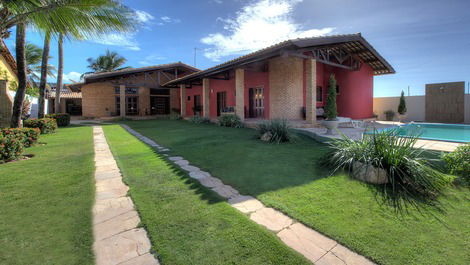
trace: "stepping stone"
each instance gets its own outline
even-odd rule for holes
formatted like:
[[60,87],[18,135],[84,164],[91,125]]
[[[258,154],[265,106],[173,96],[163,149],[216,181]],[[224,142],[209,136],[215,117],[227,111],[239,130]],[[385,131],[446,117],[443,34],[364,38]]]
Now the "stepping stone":
[[373,265],[376,264],[372,262],[363,256],[362,256],[358,254],[339,244],[337,244],[330,252],[332,253],[340,259],[346,264],[350,265]]
[[169,157],[169,160],[174,161],[184,160],[183,159],[183,157],[179,156],[172,156],[174,157]]
[[189,165],[189,162],[186,160],[177,160],[179,161],[175,161],[174,163],[180,166],[184,166]]
[[149,253],[151,245],[144,229],[134,229],[94,243],[94,248],[96,259],[96,265],[115,265]]
[[181,168],[186,171],[190,172],[195,171],[199,171],[201,170],[197,167],[189,165],[184,165],[186,166],[182,166]]
[[95,173],[108,172],[112,171],[116,171],[119,170],[119,169],[116,164],[114,165],[97,166],[96,165]]
[[115,170],[111,171],[97,172],[95,174],[95,180],[102,180],[114,178],[121,178],[121,172],[120,174],[119,170]]
[[[328,252],[328,253],[321,257],[319,260],[315,261],[315,265],[347,265],[346,263],[336,256],[330,252]],[[360,265],[362,264],[357,264]]]
[[237,190],[228,185],[221,185],[214,187],[212,190],[214,191],[222,197],[229,199],[232,198],[239,196],[239,194]]
[[247,214],[248,213],[254,212],[264,207],[264,205],[258,200],[250,196],[246,196],[240,195],[239,196],[229,199],[229,204],[233,207],[242,212]]
[[331,249],[336,246],[337,242],[328,238],[321,234],[311,229],[300,223],[297,223],[292,225],[278,233],[278,237],[287,245],[300,253],[309,259],[310,261],[315,262],[327,253]]
[[171,150],[167,148],[164,148],[159,150],[162,152],[168,152]]
[[268,229],[275,232],[279,231],[291,225],[293,220],[278,211],[277,211],[272,208],[263,208],[251,214],[250,219],[261,225],[265,226]]
[[206,172],[202,171],[193,171],[189,173],[189,175],[191,178],[199,180],[207,177],[210,177],[210,174]]
[[213,188],[215,187],[224,185],[219,179],[212,177],[206,177],[198,180],[204,186],[209,188]]
[[120,197],[122,198],[104,200],[100,200],[96,202],[93,208],[94,217],[93,218],[93,223],[96,224],[103,222],[116,217],[123,214],[134,210],[134,206],[132,200],[128,197]]
[[99,241],[112,236],[119,234],[128,230],[136,228],[140,222],[140,218],[135,210],[133,210],[100,223],[94,225],[93,232],[94,230],[95,241]]
[[113,190],[118,190],[128,187],[122,182],[122,178],[110,178],[112,179],[108,179],[96,181],[96,190],[97,192]]
[[117,198],[124,197],[126,196],[129,189],[128,187],[124,185],[125,186],[118,189],[109,190],[99,191],[96,192],[96,200],[103,200]]
[[158,265],[160,264],[155,258],[152,254],[148,253],[143,255],[142,255],[125,262],[118,264],[121,265]]

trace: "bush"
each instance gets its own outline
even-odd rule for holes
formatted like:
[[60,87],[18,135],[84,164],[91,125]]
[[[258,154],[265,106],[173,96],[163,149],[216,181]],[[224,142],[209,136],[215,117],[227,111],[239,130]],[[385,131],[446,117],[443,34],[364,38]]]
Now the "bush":
[[329,84],[328,91],[325,108],[324,107],[325,113],[325,115],[326,119],[331,120],[336,120],[337,116],[337,111],[336,96],[337,98],[336,87],[337,87],[336,80],[334,74],[331,74],[329,80]]
[[221,115],[218,119],[218,125],[220,126],[227,127],[240,128],[244,127],[244,126],[239,116],[232,114],[228,114],[230,115]]
[[384,112],[387,121],[393,121],[395,116],[395,112],[392,110],[388,110]]
[[190,122],[198,124],[210,124],[211,122],[211,120],[210,119],[206,117],[202,117],[198,115],[194,115],[196,116],[192,116],[189,120]]
[[1,135],[6,136],[13,136],[17,138],[18,139],[22,140],[24,147],[30,147],[35,144],[38,140],[39,139],[40,131],[38,128],[10,128],[6,129],[2,129],[1,131]]
[[326,161],[334,168],[334,172],[340,169],[345,169],[351,172],[355,162],[360,162],[367,166],[371,166],[385,170],[388,179],[388,183],[384,185],[386,195],[395,198],[401,198],[407,200],[410,198],[434,198],[441,193],[442,189],[450,183],[451,179],[446,175],[433,168],[433,165],[424,157],[422,149],[416,149],[413,147],[418,139],[416,136],[404,138],[399,136],[398,130],[391,130],[389,131],[376,132],[369,136],[365,136],[361,141],[355,141],[343,136],[343,139],[331,142],[332,153],[326,157]]
[[459,147],[453,152],[451,153],[444,154],[442,158],[446,164],[449,173],[458,176],[458,182],[464,185],[470,186],[470,143]]
[[50,114],[46,115],[46,119],[47,118],[55,119],[59,127],[65,127],[70,125],[70,115],[67,113],[60,113],[58,114]]
[[276,143],[288,142],[292,140],[292,134],[290,130],[291,128],[287,120],[283,119],[275,119],[271,120],[265,121],[257,125],[258,134],[261,140],[269,142]]
[[400,115],[404,115],[407,111],[406,103],[404,93],[402,90],[401,94],[399,104],[397,111]]
[[4,137],[1,133],[0,136],[0,163],[8,162],[19,158],[23,152],[24,147],[22,138],[16,138],[18,137],[14,134],[9,134],[5,136]]
[[33,128],[39,128],[41,132],[41,134],[47,134],[55,132],[57,128],[57,123],[55,119],[47,118],[44,118],[40,119],[29,119],[24,121],[24,127]]

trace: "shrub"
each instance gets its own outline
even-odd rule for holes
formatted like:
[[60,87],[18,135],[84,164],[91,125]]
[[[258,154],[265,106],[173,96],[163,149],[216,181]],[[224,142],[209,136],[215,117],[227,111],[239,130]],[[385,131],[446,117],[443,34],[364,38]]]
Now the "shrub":
[[44,118],[40,119],[29,119],[24,121],[24,127],[33,128],[39,128],[42,134],[54,133],[57,128],[57,123],[55,119],[47,118]]
[[336,90],[336,86],[337,86],[334,74],[331,74],[329,80],[328,94],[327,95],[325,110],[325,115],[326,119],[331,120],[335,120],[337,117],[337,108],[336,99],[337,95]]
[[40,134],[40,130],[37,128],[10,128],[6,129],[2,129],[0,133],[4,136],[13,136],[21,140],[22,140],[22,142],[25,147],[29,147],[36,143],[38,140]]
[[292,134],[290,130],[291,128],[287,120],[283,119],[274,119],[272,120],[265,121],[257,125],[258,134],[259,133],[260,140],[276,143],[288,142],[292,140]]
[[402,90],[401,94],[399,104],[397,111],[400,115],[404,115],[407,111],[406,103],[404,93]]
[[415,135],[406,138],[400,137],[397,130],[391,130],[389,131],[375,132],[359,141],[355,141],[343,136],[343,139],[337,140],[331,142],[332,153],[326,157],[326,161],[334,168],[333,172],[341,169],[345,169],[351,172],[355,162],[360,162],[365,165],[385,170],[388,179],[388,183],[384,185],[386,195],[395,198],[399,198],[407,200],[411,198],[433,198],[438,195],[444,187],[450,183],[451,179],[446,175],[435,169],[429,161],[422,153],[423,149],[416,149],[413,147],[418,139]]
[[16,134],[11,134],[4,136],[0,133],[0,163],[8,162],[19,158],[23,152],[24,147],[22,138],[17,138]]
[[192,116],[189,120],[190,122],[198,124],[207,124],[211,123],[210,119],[206,117],[202,117],[198,115],[194,115],[196,116]]
[[457,181],[462,184],[469,186],[470,184],[470,143],[459,147],[453,152],[451,153],[444,154],[442,158],[446,164],[449,173],[458,176]]
[[232,114],[227,114],[229,115],[221,115],[218,119],[218,125],[220,126],[227,127],[240,128],[244,127],[244,126],[240,118],[236,115]]
[[395,116],[395,112],[392,110],[388,110],[384,112],[387,121],[393,121]]
[[58,114],[50,114],[46,115],[46,119],[47,118],[55,119],[59,127],[65,127],[70,125],[70,115],[67,113],[60,113]]

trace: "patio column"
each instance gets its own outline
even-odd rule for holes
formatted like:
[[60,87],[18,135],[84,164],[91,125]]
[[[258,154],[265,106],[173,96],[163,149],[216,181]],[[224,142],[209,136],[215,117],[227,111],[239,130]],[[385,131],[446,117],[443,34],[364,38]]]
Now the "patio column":
[[120,85],[120,117],[125,117],[126,115],[126,104],[125,100],[126,90],[126,86],[124,85]]
[[203,116],[209,118],[210,116],[210,95],[209,97],[210,91],[210,81],[208,78],[204,78],[202,81],[203,85],[202,90],[203,112]]
[[305,74],[306,82],[306,121],[312,124],[316,124],[316,60],[312,59],[306,59],[306,65],[305,63],[306,71],[306,76]]
[[244,79],[245,74],[245,70],[240,68],[235,70],[235,114],[241,118],[241,120],[244,120],[244,108],[245,104],[244,99],[244,83],[245,77]]
[[181,117],[185,117],[186,115],[186,85],[184,84],[180,84],[180,113]]

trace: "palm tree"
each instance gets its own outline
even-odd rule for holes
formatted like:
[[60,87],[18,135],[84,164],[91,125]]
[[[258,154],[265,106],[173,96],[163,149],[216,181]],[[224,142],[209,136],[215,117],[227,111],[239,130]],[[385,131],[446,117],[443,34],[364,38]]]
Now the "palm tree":
[[47,79],[49,70],[49,65],[48,63],[50,47],[50,42],[51,32],[46,30],[44,39],[44,43],[40,73],[41,73],[39,86],[38,109],[38,118],[44,118],[45,114],[45,92],[47,83]]
[[[26,26],[27,23],[45,32],[50,32],[54,34],[65,34],[76,38],[91,37],[95,37],[102,33],[113,31],[121,31],[131,29],[134,21],[130,15],[132,11],[115,0],[24,0],[18,1],[4,0],[0,0],[0,37],[4,38],[9,35],[9,29],[16,25],[17,29],[16,40],[17,59],[18,69],[18,88],[15,97],[11,125],[13,127],[18,127],[20,123],[22,105],[26,89],[26,65],[25,52]],[[47,64],[41,66],[47,68]],[[40,78],[46,78],[46,74]],[[41,72],[47,73],[47,70]]]
[[[32,87],[37,93],[38,83],[40,77],[38,73],[41,71],[41,66],[40,64],[42,59],[43,49],[36,45],[31,43],[26,43],[25,50],[26,62],[27,68],[28,80],[32,86]],[[57,69],[52,65],[48,65],[47,69],[48,69],[47,75],[50,77],[55,77],[54,71]],[[26,94],[31,94],[27,92]]]
[[127,61],[128,60],[121,56],[116,52],[107,50],[105,55],[101,55],[97,58],[96,59],[90,58],[87,60],[89,64],[88,68],[92,69],[94,73],[102,72],[106,72],[125,69],[130,68],[132,68],[128,66],[126,67],[122,67]]
[[55,93],[55,101],[54,99],[55,107],[55,114],[60,113],[60,95],[63,85],[63,33],[59,33],[58,46],[58,68],[57,83]]

